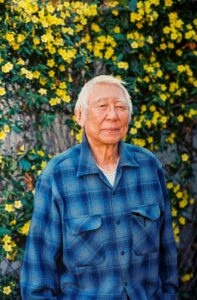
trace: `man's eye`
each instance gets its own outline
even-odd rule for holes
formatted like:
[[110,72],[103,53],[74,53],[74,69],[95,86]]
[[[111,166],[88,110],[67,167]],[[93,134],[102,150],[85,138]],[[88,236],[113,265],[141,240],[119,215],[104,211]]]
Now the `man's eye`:
[[126,108],[126,106],[120,105],[116,106],[117,109],[121,109],[125,110]]

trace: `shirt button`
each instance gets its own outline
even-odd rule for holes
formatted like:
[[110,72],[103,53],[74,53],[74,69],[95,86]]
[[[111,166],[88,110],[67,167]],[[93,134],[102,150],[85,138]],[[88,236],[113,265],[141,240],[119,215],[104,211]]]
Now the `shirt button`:
[[121,251],[120,255],[121,253],[122,257],[125,253],[125,251]]
[[120,224],[120,220],[117,220],[116,223],[118,226]]
[[114,191],[113,190],[112,195],[115,195],[117,193]]
[[127,282],[123,283],[126,285],[124,286],[127,286]]

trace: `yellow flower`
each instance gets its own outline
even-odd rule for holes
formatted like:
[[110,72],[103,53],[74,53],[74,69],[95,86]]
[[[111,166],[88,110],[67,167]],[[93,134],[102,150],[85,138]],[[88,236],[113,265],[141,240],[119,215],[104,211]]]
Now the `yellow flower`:
[[164,43],[163,42],[160,46],[161,51],[162,50],[165,50],[167,47],[168,46]]
[[2,96],[6,94],[5,88],[4,87],[0,87],[0,96]]
[[102,29],[95,23],[92,23],[91,28],[93,31],[98,32]]
[[196,115],[197,115],[197,110],[196,110],[192,108],[191,108],[188,113],[188,117],[191,118]]
[[149,109],[150,109],[151,112],[154,112],[156,109],[155,105],[151,105]]
[[12,246],[11,245],[6,243],[6,244],[3,245],[4,250],[7,252],[11,252],[12,250]]
[[55,65],[55,61],[53,59],[49,59],[48,61],[47,59],[47,66],[52,67]]
[[165,0],[164,6],[165,5],[167,7],[171,7],[173,3],[173,0]]
[[106,51],[104,56],[106,59],[110,59],[114,53],[114,49],[112,47],[108,47]]
[[63,95],[62,97],[62,101],[68,103],[72,100],[71,99],[69,95]]
[[5,133],[9,133],[10,131],[10,127],[8,125],[4,125],[4,131]]
[[17,41],[18,43],[22,43],[25,39],[25,35],[21,34],[18,34],[17,37]]
[[32,71],[33,77],[34,78],[38,79],[39,78],[41,73],[38,71],[34,71],[33,73]]
[[167,95],[165,94],[160,94],[160,98],[162,101],[166,101],[167,97]]
[[139,44],[135,41],[131,43],[131,47],[135,49],[139,47]]
[[34,37],[33,40],[34,45],[39,45],[40,43],[40,39],[38,37]]
[[196,36],[194,35],[196,34],[194,30],[191,30],[185,33],[185,37],[186,39],[190,39]]
[[127,70],[129,66],[127,62],[124,62],[122,61],[117,63],[118,68]]
[[160,120],[161,122],[161,123],[165,124],[168,120],[169,119],[165,116],[163,116],[163,118],[162,116]]
[[167,183],[167,187],[168,189],[172,189],[173,188],[173,184],[174,183],[171,182]]
[[49,77],[54,77],[55,73],[53,70],[50,70],[48,73]]
[[118,14],[120,13],[116,10],[112,10],[112,14],[116,16],[120,15]]
[[173,206],[172,211],[172,216],[175,217],[177,216],[177,211]]
[[148,36],[147,41],[149,44],[153,44],[153,40],[152,36]]
[[188,205],[188,201],[185,199],[179,202],[179,207],[182,208],[186,207]]
[[179,88],[179,87],[178,83],[174,82],[171,82],[170,84],[169,91],[173,93],[174,92]]
[[170,32],[170,27],[167,26],[163,28],[163,32],[166,34],[169,34]]
[[131,128],[130,131],[131,134],[136,134],[137,133],[137,129],[135,128]]
[[178,65],[177,68],[178,71],[182,73],[183,72],[185,71],[185,66],[183,65]]
[[11,241],[11,237],[9,235],[5,235],[2,240],[5,244],[8,243],[12,242]]
[[47,83],[47,79],[45,78],[40,78],[39,81],[42,86],[43,86]]
[[47,164],[46,160],[45,162],[44,160],[41,164],[41,168],[43,169]]
[[174,48],[174,44],[171,42],[168,43],[168,48],[173,49]]
[[113,30],[115,34],[116,32],[116,34],[120,33],[120,27],[119,26],[115,26]]
[[137,129],[138,127],[138,129],[142,127],[142,125],[140,121],[135,121],[135,124],[134,124]]
[[156,76],[160,78],[163,76],[163,73],[160,69],[158,72],[157,70]]
[[180,231],[179,227],[176,226],[178,225],[175,225],[173,226],[174,230],[174,234],[176,235],[180,233]]
[[176,196],[178,199],[182,198],[183,194],[183,193],[179,191],[176,195]]
[[6,63],[6,64],[2,66],[2,72],[5,73],[9,73],[13,68],[13,64],[9,62]]
[[179,189],[180,191],[180,185],[178,183],[176,186],[174,186],[173,190],[175,194]]
[[5,207],[5,211],[9,212],[13,212],[14,210],[14,208],[12,204],[6,204]]
[[168,87],[164,84],[161,84],[160,86],[162,91],[165,91],[167,88]]
[[59,68],[59,70],[62,72],[66,70],[64,69],[66,69],[64,65],[60,65]]
[[47,94],[47,90],[42,88],[41,87],[38,91],[38,93],[40,93],[42,95],[46,95]]
[[151,121],[152,120],[146,120],[145,123],[146,124],[148,128],[150,128],[152,124]]
[[133,138],[133,142],[135,146],[136,145],[143,147],[146,145],[146,141],[143,139],[141,139]]
[[180,115],[177,117],[178,122],[183,122],[184,120],[184,116]]
[[193,275],[191,272],[190,274],[186,274],[181,277],[181,280],[182,282],[186,282],[190,280],[193,276]]
[[186,154],[182,154],[181,157],[182,161],[186,162],[187,160],[188,162],[189,156]]
[[66,82],[60,82],[59,87],[59,88],[64,89],[67,87]]
[[38,153],[37,154],[41,157],[43,157],[45,153],[41,150],[40,150],[36,152]]
[[185,225],[186,223],[186,219],[184,217],[180,217],[179,219],[179,223],[182,225]]
[[176,53],[178,56],[182,56],[183,53],[182,50],[178,49],[177,51],[176,49]]
[[22,202],[19,200],[18,200],[14,202],[14,207],[18,209],[20,209],[22,206]]
[[10,225],[16,225],[16,220],[12,220],[10,223]]
[[25,235],[28,235],[29,230],[30,226],[30,220],[28,221],[20,228],[20,232]]
[[50,105],[53,106],[59,104],[60,104],[61,101],[60,98],[56,97],[55,98],[51,98],[49,102]]
[[148,143],[150,143],[150,145],[153,141],[153,137],[149,136],[147,139]]
[[142,113],[146,111],[147,111],[147,109],[146,105],[142,105],[140,109]]
[[82,140],[82,136],[83,132],[81,129],[76,135],[76,140],[79,142],[83,141]]
[[3,288],[3,292],[4,294],[9,295],[11,292],[11,287],[9,286],[7,286]]

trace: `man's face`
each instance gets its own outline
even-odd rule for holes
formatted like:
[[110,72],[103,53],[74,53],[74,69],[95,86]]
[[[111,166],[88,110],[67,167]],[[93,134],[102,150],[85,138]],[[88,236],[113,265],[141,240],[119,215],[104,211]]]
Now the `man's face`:
[[128,105],[126,102],[124,91],[118,86],[114,84],[102,83],[97,83],[93,88],[90,94],[88,103],[88,107],[85,112],[84,123],[84,127],[86,135],[89,141],[98,144],[106,144],[104,145],[116,144],[122,139],[123,139],[128,130],[129,118],[129,110]]

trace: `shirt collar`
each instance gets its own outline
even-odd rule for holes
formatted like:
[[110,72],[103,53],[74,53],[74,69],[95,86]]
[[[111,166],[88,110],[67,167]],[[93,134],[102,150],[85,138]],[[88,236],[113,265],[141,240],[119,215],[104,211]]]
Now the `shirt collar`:
[[[96,164],[96,162],[94,158],[85,133],[84,132],[82,139],[78,168],[77,173],[77,177],[84,175],[90,174],[94,174],[99,173],[99,170]],[[119,148],[120,158],[118,166],[122,167],[123,166],[138,167],[139,165],[137,161],[137,158],[134,152],[128,150],[124,142],[120,140],[119,144]]]

